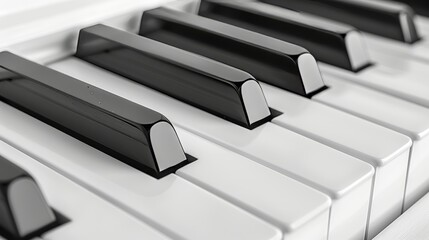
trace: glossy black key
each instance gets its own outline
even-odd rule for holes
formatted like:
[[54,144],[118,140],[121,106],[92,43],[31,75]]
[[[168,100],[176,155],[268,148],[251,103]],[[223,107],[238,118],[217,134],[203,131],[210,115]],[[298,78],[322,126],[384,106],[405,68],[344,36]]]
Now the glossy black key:
[[54,211],[50,208],[45,200],[43,195],[35,181],[26,171],[0,156],[0,235],[8,240],[17,239],[25,239],[37,232],[46,229],[55,224],[56,218]]
[[[414,12],[409,6],[393,2],[370,0],[259,0],[267,3],[317,15],[323,17],[349,24],[361,30],[385,37],[409,43],[413,43],[420,39],[414,23]],[[422,0],[426,2],[427,0]]]
[[76,56],[91,63],[111,71],[197,107],[250,129],[270,120],[271,113],[267,105],[261,88],[250,74],[218,62],[150,39],[102,25],[97,25],[80,31],[78,48]]
[[360,38],[359,33],[353,28],[347,25],[339,24],[322,19],[297,13],[297,12],[274,6],[258,2],[248,1],[239,2],[235,1],[221,1],[203,0],[200,7],[199,14],[203,16],[267,35],[275,38],[305,47],[317,60],[342,68],[353,71],[358,71],[371,64]]
[[429,1],[427,0],[395,0],[395,2],[402,2],[410,6],[414,9],[414,11],[421,15],[423,15],[429,17]]
[[4,78],[0,79],[0,100],[5,102],[39,119],[116,158],[157,178],[167,175],[188,162],[174,129],[168,120],[161,114],[73,78],[7,52],[1,52],[0,57],[0,67],[4,68],[8,75],[0,74]]
[[144,12],[141,23],[140,34],[146,37],[192,52],[208,57],[249,72],[259,80],[298,94],[309,97],[322,90],[325,86],[321,77],[315,60],[308,51],[298,46],[230,25],[191,14],[162,8]]

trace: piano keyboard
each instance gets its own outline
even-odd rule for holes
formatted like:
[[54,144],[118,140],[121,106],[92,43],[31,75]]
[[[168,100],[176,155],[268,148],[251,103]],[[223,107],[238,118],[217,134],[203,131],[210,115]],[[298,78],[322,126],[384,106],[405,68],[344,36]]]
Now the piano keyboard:
[[0,240],[137,239],[225,240],[376,239],[428,239],[429,143],[429,85],[426,81],[429,71],[429,6],[425,1],[317,0],[120,0],[42,0],[36,1],[16,0],[0,4],[0,112],[0,182],[3,187],[0,211]]

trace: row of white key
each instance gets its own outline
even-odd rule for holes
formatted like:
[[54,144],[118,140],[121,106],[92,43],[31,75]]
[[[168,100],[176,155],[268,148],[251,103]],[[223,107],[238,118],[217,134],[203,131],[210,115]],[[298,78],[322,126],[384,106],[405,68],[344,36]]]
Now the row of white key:
[[285,114],[273,119],[273,122],[341,151],[356,157],[372,165],[375,171],[373,192],[367,230],[369,235],[373,236],[399,216],[402,212],[411,142],[409,138],[396,132],[314,101],[307,99],[266,84],[261,83],[269,105]]

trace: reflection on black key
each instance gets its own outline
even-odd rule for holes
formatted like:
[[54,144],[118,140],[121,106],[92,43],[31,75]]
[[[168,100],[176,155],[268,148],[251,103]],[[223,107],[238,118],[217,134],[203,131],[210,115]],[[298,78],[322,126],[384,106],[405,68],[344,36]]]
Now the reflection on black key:
[[248,128],[253,128],[269,120],[271,114],[266,104],[265,98],[259,85],[252,76],[242,71],[198,55],[146,38],[102,25],[98,25],[81,30],[79,38],[78,50],[75,56],[126,77],[216,115]]
[[43,195],[38,186],[31,176],[25,171],[0,155],[0,185],[1,189],[0,194],[0,236],[10,239],[22,239],[31,235],[54,224],[56,220],[55,214],[46,202]]
[[187,159],[175,132],[169,121],[161,114],[70,77],[7,52],[1,52],[0,57],[0,67],[4,68],[10,74],[0,74],[4,78],[0,79],[0,99],[5,102],[69,134],[88,144],[121,160],[155,177],[159,178],[173,171],[187,163]]
[[201,4],[199,12],[200,15],[270,36],[282,40],[305,47],[317,60],[352,71],[358,71],[370,65],[370,62],[360,38],[359,33],[352,28],[346,25],[333,23],[324,19],[303,15],[293,11],[258,2],[248,1],[241,2],[233,1],[226,1],[204,0]]
[[[349,24],[363,31],[369,32],[378,35],[408,43],[415,43],[419,38],[414,21],[414,12],[409,6],[392,2],[369,0],[259,0],[267,3],[317,15],[323,17]],[[427,5],[427,0],[423,0]]]
[[227,24],[187,13],[161,8],[144,12],[141,24],[140,35],[192,52],[205,56],[249,72],[259,80],[279,87],[306,97],[310,97],[325,88],[315,60],[311,54],[301,47]]

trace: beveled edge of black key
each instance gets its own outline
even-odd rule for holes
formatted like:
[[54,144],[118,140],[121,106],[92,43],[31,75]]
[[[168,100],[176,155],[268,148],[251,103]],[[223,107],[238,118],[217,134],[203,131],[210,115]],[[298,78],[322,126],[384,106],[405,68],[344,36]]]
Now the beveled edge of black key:
[[372,65],[366,46],[360,32],[355,28],[349,25],[343,24],[339,22],[332,21],[328,19],[306,14],[299,13],[295,11],[256,1],[252,0],[237,1],[217,0],[201,0],[200,11],[204,8],[217,5],[251,13],[274,19],[291,23],[311,29],[327,36],[333,36],[338,39],[342,39],[344,46],[338,46],[339,50],[341,48],[347,56],[349,61],[349,71],[357,72],[367,67]]
[[[305,91],[302,95],[310,98],[315,93],[326,88],[315,59],[307,50],[297,45],[286,42],[267,36],[228,24],[196,15],[170,9],[161,7],[152,10],[144,11],[139,33],[140,35],[147,31],[156,31],[157,25],[163,25],[153,20],[157,19],[183,25],[184,26],[227,38],[247,45],[260,48],[274,54],[286,57],[290,62],[290,64],[296,66],[297,70],[300,75],[301,83]],[[149,25],[153,25],[153,27],[145,28],[145,22],[148,16],[150,16],[150,21]],[[281,86],[277,86],[286,90],[290,90]],[[263,81],[261,78],[257,80]]]
[[429,5],[427,1],[428,0],[397,0],[395,1],[401,2],[408,5],[412,7],[415,12],[417,12],[417,14],[424,16],[429,17]]
[[[271,113],[267,105],[263,91],[258,82],[248,73],[219,62],[204,57],[145,37],[133,34],[103,25],[97,25],[85,28],[80,31],[78,49],[75,56],[111,71],[115,71],[85,58],[86,54],[82,49],[85,42],[85,35],[91,35],[101,39],[113,42],[123,47],[162,61],[204,76],[211,81],[234,90],[236,96],[241,102],[241,110],[246,118],[245,122],[215,111],[202,103],[197,103],[186,100],[186,96],[173,96],[171,93],[173,89],[169,89],[170,93],[165,90],[169,86],[163,86],[164,89],[153,87],[155,83],[150,83],[151,79],[146,79],[143,84],[174,97],[187,103],[226,119],[239,125],[249,129],[253,129],[271,120]],[[182,82],[183,85],[190,82]],[[195,63],[199,63],[196,67]],[[131,79],[139,82],[139,80]]]
[[[165,116],[155,111],[98,88],[89,84],[23,58],[10,52],[5,51],[0,53],[0,67],[15,74],[15,78],[21,77],[32,80],[49,88],[53,89],[82,103],[94,110],[103,112],[128,125],[134,126],[133,138],[138,137],[144,137],[152,159],[144,159],[147,161],[154,161],[153,165],[157,168],[155,169],[151,168],[144,162],[139,162],[138,159],[128,159],[114,149],[91,140],[82,131],[76,134],[75,130],[71,130],[66,126],[62,126],[55,123],[51,120],[40,116],[35,116],[39,119],[61,130],[134,167],[158,179],[163,177],[171,173],[190,162],[189,156],[185,155],[184,151],[176,132],[173,126]],[[171,152],[166,155],[166,148]],[[130,134],[124,132],[125,135]],[[168,140],[168,144],[164,143]]]
[[[0,155],[0,207],[2,215],[0,225],[0,236],[4,237],[9,240],[21,240],[31,238],[42,232],[45,232],[63,223],[64,218],[58,219],[59,215],[54,210],[50,208],[37,184],[31,175],[27,173],[24,169],[11,162],[4,157]],[[32,224],[36,221],[39,221],[38,226],[34,225],[32,230],[26,230],[25,233],[20,233],[20,230],[18,226],[19,221],[27,221],[30,216],[24,216],[18,217],[18,212],[14,212],[13,208],[17,208],[21,207],[12,205],[18,197],[20,200],[25,199],[25,204],[30,204],[28,203],[39,205],[40,209],[39,214],[43,215],[38,220],[34,219],[30,220]],[[8,227],[4,225],[8,223]]]
[[[359,23],[369,19],[372,21],[380,22],[380,15],[384,18],[383,25],[388,20],[389,24],[399,32],[401,33],[400,37],[381,31],[374,31],[362,25],[358,26],[354,25],[361,30],[373,33],[374,34],[389,38],[406,43],[411,44],[421,40],[414,22],[414,18],[415,14],[413,9],[409,5],[392,1],[359,0],[339,0],[331,1],[309,0],[259,0],[259,1],[299,11],[308,12],[312,14],[320,15],[325,17],[332,18],[338,21],[347,21],[343,18],[336,17],[332,15],[328,16],[324,14],[322,9],[318,10],[316,4],[320,6],[324,5],[327,7],[336,7],[337,12],[340,7],[345,6],[354,12],[359,13],[360,14],[354,16],[362,19]],[[353,20],[357,21],[358,19]]]

